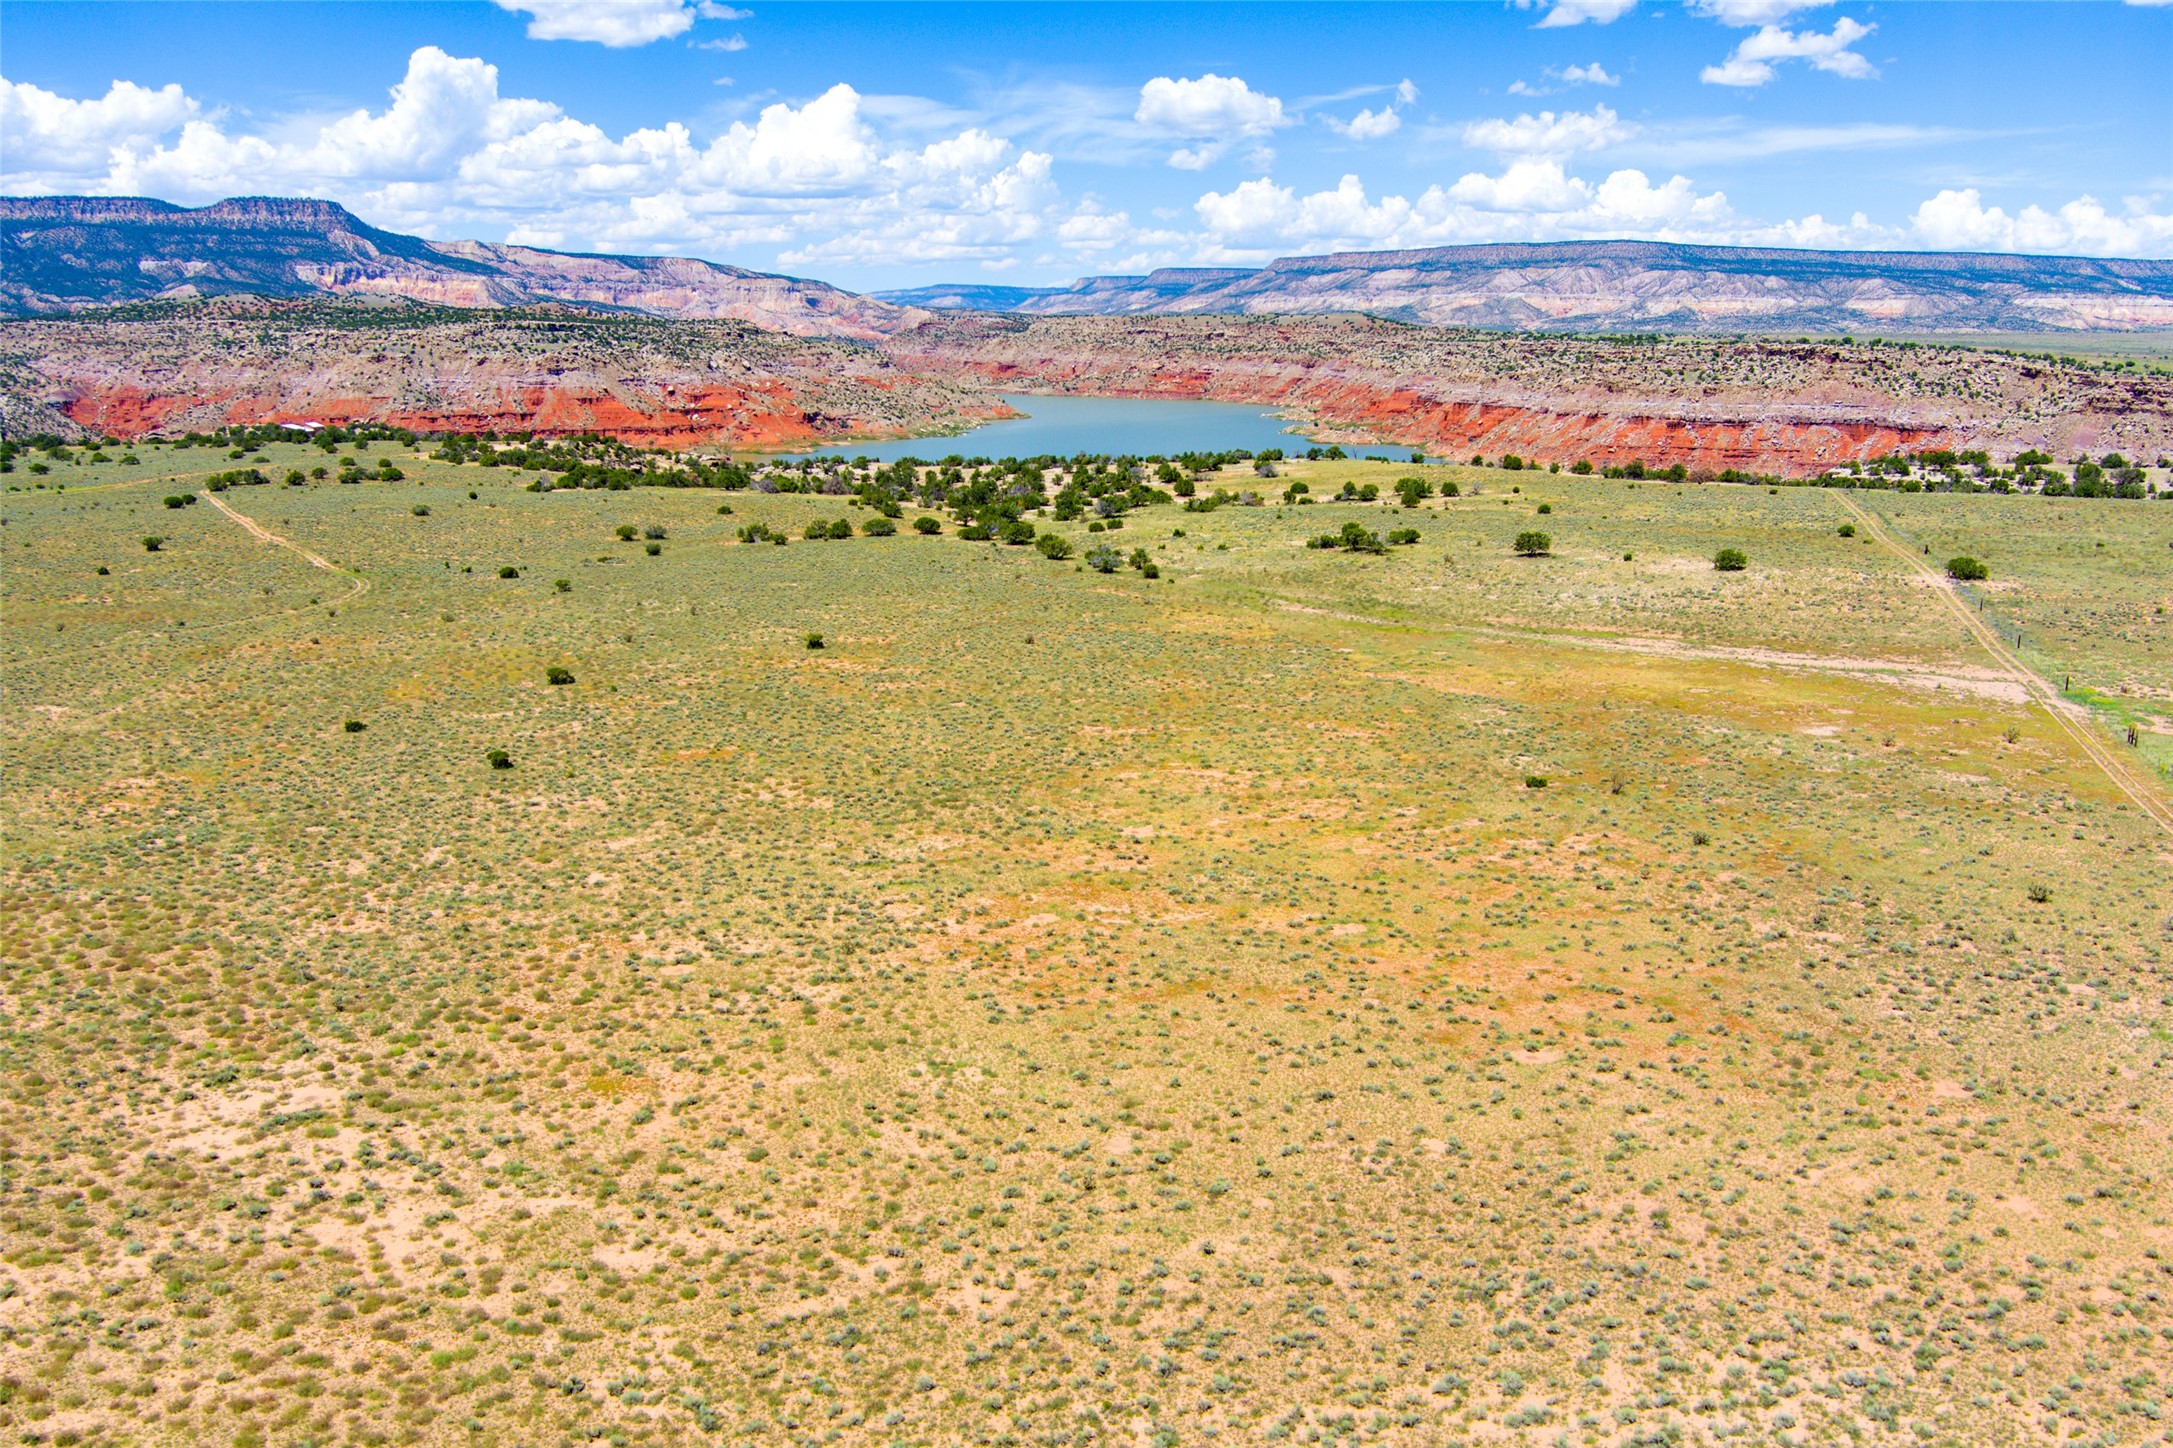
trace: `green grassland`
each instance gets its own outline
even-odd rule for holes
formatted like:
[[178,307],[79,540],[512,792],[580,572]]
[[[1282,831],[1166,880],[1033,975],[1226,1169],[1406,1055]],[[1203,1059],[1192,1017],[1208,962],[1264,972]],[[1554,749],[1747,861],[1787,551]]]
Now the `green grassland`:
[[[1436,468],[1457,499],[1132,512],[1109,542],[1150,550],[1159,578],[941,534],[803,541],[807,521],[871,515],[840,498],[660,490],[527,493],[505,474],[399,454],[404,482],[229,488],[219,499],[294,547],[261,541],[211,503],[161,504],[224,459],[144,450],[143,461],[10,476],[0,534],[6,812],[0,973],[0,1426],[39,1443],[2142,1443],[2166,1436],[2173,843],[1979,649],[1930,584],[1864,537],[1836,494]],[[2116,501],[1883,494],[1860,499],[1900,542],[1990,562],[1981,601],[2102,734],[2167,717],[2170,507]],[[1378,557],[1303,546],[1348,520],[1422,534]],[[1410,472],[1381,463],[1295,463],[1315,495]],[[787,547],[737,541],[753,521],[790,534]],[[1550,555],[1517,558],[1511,540],[1541,527]],[[322,456],[268,447],[267,474]]]
[[2163,367],[2173,363],[2173,333],[2162,331],[2141,332],[1928,334],[1885,339],[1890,343],[1914,341],[1922,345],[1964,346],[2034,355],[2050,354],[2099,362],[2134,360],[2139,364]]

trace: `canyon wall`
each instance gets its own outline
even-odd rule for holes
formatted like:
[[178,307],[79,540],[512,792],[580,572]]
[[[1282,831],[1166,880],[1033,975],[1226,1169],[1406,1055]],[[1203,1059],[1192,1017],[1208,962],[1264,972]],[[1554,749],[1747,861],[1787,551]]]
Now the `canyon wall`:
[[371,227],[334,203],[304,198],[238,198],[195,209],[144,198],[0,198],[0,312],[46,316],[138,302],[246,295],[286,299],[341,297],[404,299],[442,306],[493,309],[556,301],[612,308],[683,320],[735,319],[787,334],[872,340],[918,322],[924,314],[811,280],[764,273],[693,258],[578,254],[472,241],[437,242]]
[[888,340],[882,349],[907,369],[965,384],[1016,391],[1211,399],[1273,406],[1305,422],[1324,438],[1387,441],[1447,455],[1516,453],[1544,461],[1669,464],[1799,475],[1897,451],[1980,447],[2005,455],[2036,447],[2064,456],[2079,450],[2158,454],[2173,448],[2173,377],[2070,366],[1959,348],[1685,338],[1628,340],[1427,329],[1362,317],[1025,317],[951,314]]
[[489,313],[229,301],[210,306],[154,307],[114,316],[12,322],[0,327],[0,386],[10,398],[11,432],[25,432],[36,419],[121,437],[206,430],[225,423],[374,421],[426,431],[600,432],[645,445],[774,448],[817,445],[847,437],[915,435],[956,428],[1010,413],[1001,400],[969,387],[910,372],[864,346],[779,335],[735,322],[674,322],[565,309]]
[[1288,257],[1255,269],[1168,268],[1142,276],[1091,276],[1064,287],[931,286],[877,294],[885,300],[922,307],[1055,315],[1219,314],[1294,315],[1358,312],[1427,325],[1583,332],[1770,333],[2121,331],[2173,328],[2173,261],[1935,252],[1862,252],[1698,246],[1633,240],[1503,244]]

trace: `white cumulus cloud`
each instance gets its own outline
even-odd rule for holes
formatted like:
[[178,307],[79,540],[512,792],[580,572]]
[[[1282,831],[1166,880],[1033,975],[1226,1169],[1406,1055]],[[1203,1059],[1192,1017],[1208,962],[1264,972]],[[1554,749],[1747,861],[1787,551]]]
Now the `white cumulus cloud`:
[[1822,7],[1831,4],[1835,0],[1691,0],[1689,9],[1730,26],[1746,28],[1775,24],[1800,10]]
[[[1609,24],[1634,8],[1636,0],[1553,0],[1547,12],[1538,23],[1538,28],[1560,28],[1588,23]],[[1517,0],[1518,8],[1529,8],[1539,0]]]
[[2132,199],[2124,211],[2115,213],[2087,194],[2050,211],[2031,204],[2012,215],[1999,206],[1985,206],[1977,188],[1943,190],[1919,205],[1909,224],[1918,244],[1937,249],[2081,254],[2107,256],[2162,256],[2173,252],[2173,215],[2153,213],[2142,199]]
[[1851,47],[1872,33],[1873,27],[1844,16],[1837,18],[1833,31],[1823,34],[1811,29],[1796,33],[1775,25],[1765,25],[1743,40],[1723,63],[1703,68],[1700,78],[1704,83],[1745,88],[1761,86],[1775,78],[1774,61],[1801,58],[1822,71],[1851,79],[1868,79],[1878,75],[1874,65]]
[[155,90],[124,80],[113,81],[103,98],[72,100],[30,84],[0,80],[0,136],[5,136],[5,166],[10,173],[71,172],[104,165],[115,149],[149,145],[196,117],[200,108],[176,83]]
[[1619,86],[1621,78],[1608,72],[1600,62],[1595,61],[1588,65],[1570,65],[1560,72],[1561,80],[1573,85],[1589,84],[1610,87]]
[[1193,143],[1172,151],[1168,163],[1181,169],[1202,169],[1214,163],[1237,140],[1264,137],[1291,123],[1279,98],[1252,90],[1244,79],[1208,73],[1196,78],[1155,77],[1141,86],[1134,122],[1157,133],[1182,138]]
[[1393,106],[1384,106],[1379,109],[1362,109],[1347,122],[1329,118],[1327,122],[1331,129],[1354,140],[1372,140],[1394,133],[1401,126],[1401,118]]
[[931,140],[893,136],[859,93],[842,83],[800,104],[775,103],[703,141],[679,121],[614,135],[545,101],[501,95],[497,67],[427,46],[416,50],[382,110],[361,109],[311,127],[274,126],[261,133],[235,129],[174,88],[160,93],[119,83],[104,100],[76,101],[0,81],[8,145],[0,160],[0,190],[145,194],[194,203],[242,193],[305,194],[338,199],[379,225],[443,236],[497,231],[528,244],[604,250],[695,252],[722,258],[749,245],[787,247],[786,258],[864,261],[954,257],[996,261],[1065,220],[1049,157],[971,125]]
[[1565,155],[1595,150],[1626,141],[1637,134],[1637,126],[1622,122],[1614,111],[1602,103],[1589,112],[1567,111],[1559,113],[1549,110],[1508,119],[1489,119],[1466,124],[1462,136],[1465,146],[1492,151],[1508,156]]
[[1744,228],[1721,193],[1702,193],[1680,175],[1658,185],[1637,170],[1618,170],[1597,184],[1569,174],[1558,159],[1526,156],[1509,164],[1500,175],[1470,173],[1449,187],[1433,186],[1414,199],[1398,195],[1371,198],[1357,175],[1345,175],[1335,189],[1304,194],[1261,177],[1225,192],[1208,192],[1194,205],[1202,230],[1193,247],[1196,260],[1211,262],[1253,261],[1285,252],[1371,248],[1414,248],[1471,243],[1635,235],[1667,240],[1730,241]]
[[495,0],[502,9],[531,16],[526,33],[533,39],[590,41],[614,48],[638,46],[680,35],[692,26],[697,14],[687,0]]

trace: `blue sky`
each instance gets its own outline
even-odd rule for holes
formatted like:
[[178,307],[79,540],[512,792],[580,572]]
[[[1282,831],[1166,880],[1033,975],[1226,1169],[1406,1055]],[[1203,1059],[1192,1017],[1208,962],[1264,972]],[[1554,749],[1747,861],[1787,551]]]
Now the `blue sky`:
[[324,195],[391,229],[576,249],[690,254],[870,288],[946,280],[1039,284],[1171,264],[1245,265],[1292,253],[1623,235],[1727,243],[2173,255],[2173,4],[1571,0],[1452,4],[725,4],[718,0],[505,0],[501,3],[8,4],[1,6],[0,189],[145,195],[194,204],[237,193]]

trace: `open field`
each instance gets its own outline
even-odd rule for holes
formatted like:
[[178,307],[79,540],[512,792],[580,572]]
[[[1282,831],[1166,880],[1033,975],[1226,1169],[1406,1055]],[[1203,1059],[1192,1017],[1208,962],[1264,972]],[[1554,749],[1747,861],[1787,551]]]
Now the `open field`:
[[[1860,494],[1687,485],[1433,467],[1457,499],[1133,512],[1106,541],[1149,551],[1156,579],[941,534],[803,541],[809,520],[871,516],[839,497],[653,490],[522,492],[507,473],[399,454],[400,483],[244,487],[168,509],[224,457],[143,449],[139,465],[63,465],[3,498],[0,634],[7,803],[0,891],[0,1426],[36,1443],[1720,1443],[2132,1444],[2166,1439],[2173,1031],[2173,841],[1977,641],[1907,555],[1986,559],[1981,603],[2140,789],[2173,783],[2173,507],[2108,499]],[[1346,521],[1422,534],[1379,557],[1302,546]],[[1292,463],[1316,496],[1412,471],[1383,463]],[[275,444],[252,461],[273,476],[324,455]],[[785,547],[736,541],[750,522],[788,533]]]
[[2083,332],[1999,332],[1918,334],[1888,337],[1889,341],[1911,340],[1921,344],[1972,347],[2028,354],[2048,353],[2100,361],[2133,359],[2140,364],[2163,367],[2173,363],[2173,331],[2142,331],[2125,333]]

